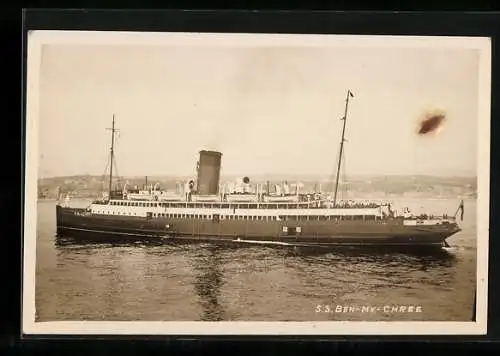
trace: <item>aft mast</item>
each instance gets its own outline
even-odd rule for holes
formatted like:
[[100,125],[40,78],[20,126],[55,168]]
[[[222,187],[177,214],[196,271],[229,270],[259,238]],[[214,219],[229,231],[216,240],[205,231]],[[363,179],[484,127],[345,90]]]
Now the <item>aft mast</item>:
[[107,130],[111,130],[111,137],[110,158],[110,163],[109,184],[109,197],[108,195],[109,200],[111,199],[112,189],[113,166],[114,164],[114,142],[115,132],[119,131],[115,128],[115,114],[113,114],[112,125],[112,127],[107,129]]
[[339,180],[341,164],[342,163],[343,151],[345,139],[345,132],[346,122],[348,110],[348,106],[350,97],[354,97],[353,93],[349,90],[348,89],[346,99],[345,112],[343,118],[340,120],[343,120],[343,126],[341,139],[340,146],[340,150],[337,169],[336,180],[335,185],[333,202],[333,206],[336,206],[338,189]]

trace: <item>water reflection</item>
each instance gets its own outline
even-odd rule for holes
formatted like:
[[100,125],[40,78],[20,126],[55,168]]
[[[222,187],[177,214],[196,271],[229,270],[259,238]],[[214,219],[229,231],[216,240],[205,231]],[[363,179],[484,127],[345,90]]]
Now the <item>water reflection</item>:
[[224,248],[212,245],[208,245],[201,249],[198,254],[193,257],[193,268],[195,272],[195,279],[194,284],[196,292],[199,297],[199,301],[202,307],[202,312],[201,321],[218,321],[225,320],[225,312],[220,300],[221,290],[223,286],[223,273],[221,268],[222,260],[221,255],[224,251]]
[[[82,276],[86,274],[96,282],[92,288],[103,312],[101,318],[115,319],[129,314],[124,311],[118,313],[119,305],[125,301],[130,305],[138,305],[133,300],[144,298],[159,304],[177,300],[192,304],[184,306],[193,320],[211,321],[238,320],[246,316],[239,308],[248,308],[253,318],[266,319],[268,313],[274,317],[293,321],[295,317],[311,320],[311,315],[300,311],[301,304],[325,303],[334,301],[359,303],[381,301],[388,297],[397,300],[419,300],[421,288],[432,288],[435,293],[447,293],[451,284],[458,284],[456,267],[461,258],[446,250],[420,251],[415,250],[402,252],[357,248],[294,248],[271,246],[176,243],[169,241],[148,241],[96,242],[91,239],[84,241],[65,237],[56,239],[56,249],[60,260],[87,270]],[[166,310],[156,310],[157,314],[163,312],[167,321],[183,313]],[[288,310],[282,310],[271,299],[287,300]],[[136,313],[142,315],[154,312],[142,304]],[[259,291],[268,295],[269,300],[263,302],[266,306],[257,306],[262,295]],[[152,294],[136,296],[133,291],[138,289],[144,291],[150,289]],[[161,280],[153,280],[161,275]],[[122,296],[115,293],[121,290]]]
[[120,239],[115,238],[111,239],[104,239],[100,237],[88,235],[84,237],[78,237],[66,235],[63,236],[59,235],[54,235],[54,243],[56,248],[61,247],[83,246],[106,247],[120,246],[120,247],[145,246],[159,246],[167,244],[166,240],[161,239],[155,240],[151,239],[147,240],[143,240],[139,239],[136,240],[128,238]]

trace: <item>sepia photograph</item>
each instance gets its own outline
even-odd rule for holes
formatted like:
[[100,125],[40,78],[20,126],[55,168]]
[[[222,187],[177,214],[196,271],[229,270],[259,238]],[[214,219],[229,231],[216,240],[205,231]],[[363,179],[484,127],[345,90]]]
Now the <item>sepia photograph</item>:
[[487,321],[491,43],[489,38],[396,36],[34,31],[27,38],[26,146],[24,220],[23,333],[28,334],[77,334],[252,335],[485,334]]

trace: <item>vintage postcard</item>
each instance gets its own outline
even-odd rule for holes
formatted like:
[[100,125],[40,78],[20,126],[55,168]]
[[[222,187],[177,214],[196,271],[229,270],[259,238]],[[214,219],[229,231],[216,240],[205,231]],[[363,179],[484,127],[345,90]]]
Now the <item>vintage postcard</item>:
[[485,334],[487,322],[490,108],[490,38],[247,34],[34,31],[28,35],[23,306],[23,333],[30,334],[300,335]]

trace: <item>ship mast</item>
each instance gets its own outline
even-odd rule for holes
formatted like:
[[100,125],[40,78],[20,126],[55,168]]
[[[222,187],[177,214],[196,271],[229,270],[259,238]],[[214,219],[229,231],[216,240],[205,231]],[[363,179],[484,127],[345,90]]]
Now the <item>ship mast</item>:
[[354,97],[353,93],[349,90],[347,92],[346,98],[345,111],[344,115],[341,120],[343,120],[343,126],[341,139],[340,146],[340,150],[337,169],[336,179],[334,193],[333,206],[336,207],[338,189],[340,170],[342,161],[344,144],[345,140],[345,131],[348,108],[349,100],[350,97]]
[[111,199],[112,185],[113,170],[113,166],[114,162],[113,163],[114,157],[114,140],[115,132],[119,131],[115,128],[115,114],[113,114],[112,124],[112,128],[108,128],[107,130],[111,130],[111,137],[110,158],[110,163],[109,184],[109,199]]

